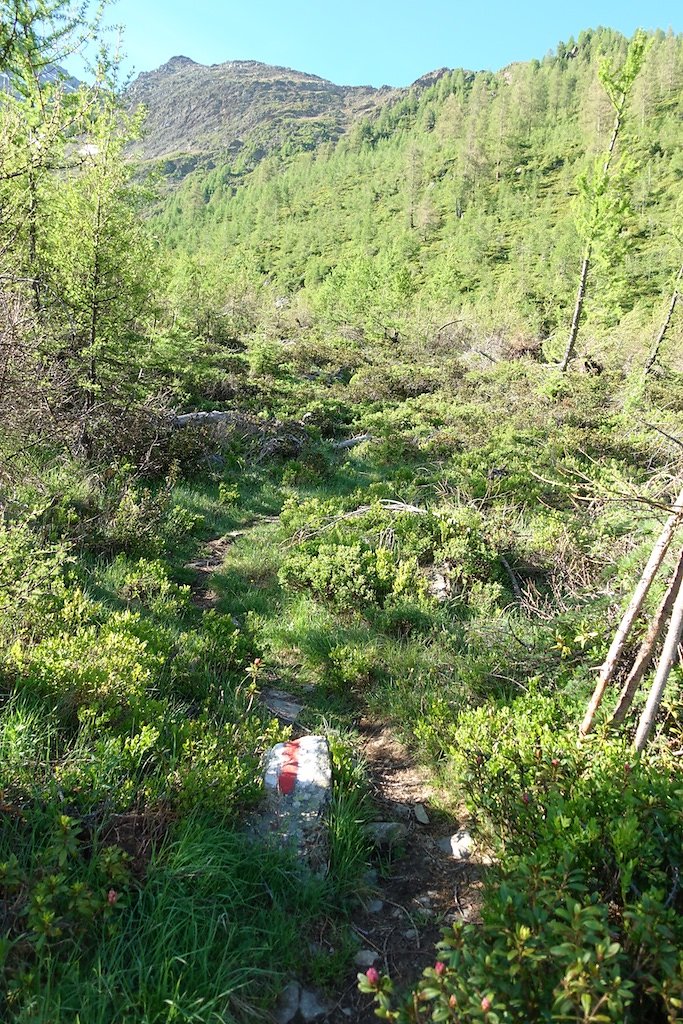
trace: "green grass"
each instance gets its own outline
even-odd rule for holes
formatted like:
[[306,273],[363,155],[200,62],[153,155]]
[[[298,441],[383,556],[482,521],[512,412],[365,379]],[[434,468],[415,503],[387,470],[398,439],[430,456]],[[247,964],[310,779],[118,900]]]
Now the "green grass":
[[150,864],[144,887],[131,893],[117,911],[119,919],[113,935],[105,927],[96,931],[87,957],[78,949],[65,963],[50,957],[37,960],[33,993],[24,998],[35,1021],[128,1022],[138,1024],[158,1024],[180,1020],[205,1024],[258,1018],[277,992],[283,974],[303,968],[300,935],[332,907],[328,885],[302,876],[300,867],[282,851],[258,848],[242,835],[193,815],[174,829],[174,835]]

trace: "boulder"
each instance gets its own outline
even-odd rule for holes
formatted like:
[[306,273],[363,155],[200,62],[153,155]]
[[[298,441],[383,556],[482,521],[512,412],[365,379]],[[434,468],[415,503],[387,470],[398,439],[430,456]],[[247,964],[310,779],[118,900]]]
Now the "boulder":
[[407,826],[400,822],[371,822],[366,827],[366,834],[373,844],[380,849],[389,848],[396,845],[399,845],[407,840],[409,834],[409,830]]
[[268,751],[265,761],[264,779],[266,796],[264,807],[255,828],[257,834],[270,836],[296,849],[298,854],[316,872],[326,871],[328,856],[328,841],[326,815],[332,792],[332,770],[329,745],[323,736],[308,735],[295,740],[278,744]]

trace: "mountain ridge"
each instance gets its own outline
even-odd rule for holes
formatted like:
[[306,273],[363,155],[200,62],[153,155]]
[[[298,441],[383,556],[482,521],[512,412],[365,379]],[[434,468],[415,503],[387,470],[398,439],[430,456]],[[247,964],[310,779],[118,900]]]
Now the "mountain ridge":
[[428,88],[450,71],[444,67],[428,72],[407,88],[339,85],[319,76],[278,65],[252,60],[233,60],[211,65],[201,64],[184,55],[175,55],[155,70],[141,73],[127,89],[127,101],[132,106],[144,105],[148,111],[144,136],[133,149],[134,156],[146,162],[180,157],[209,158],[219,153],[242,154],[253,163],[287,141],[303,149],[312,148],[324,141],[336,141],[359,120],[404,97],[411,91]]

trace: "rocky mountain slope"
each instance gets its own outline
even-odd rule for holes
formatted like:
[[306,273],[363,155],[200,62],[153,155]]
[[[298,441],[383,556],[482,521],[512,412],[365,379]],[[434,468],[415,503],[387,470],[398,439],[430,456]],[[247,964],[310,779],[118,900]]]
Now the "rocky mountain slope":
[[148,109],[145,136],[136,150],[145,159],[156,159],[183,154],[204,155],[227,151],[235,155],[251,142],[255,148],[267,151],[297,137],[303,148],[321,141],[338,138],[358,116],[365,115],[401,93],[387,86],[380,88],[339,86],[316,76],[252,61],[233,61],[211,66],[201,65],[186,57],[177,56],[155,71],[141,74],[130,87],[129,96],[133,104],[143,103]]
[[[48,65],[39,75],[40,81],[44,84],[53,84],[60,83],[63,89],[67,92],[74,92],[80,85],[79,81],[68,73],[65,69],[58,65]],[[5,92],[13,92],[12,81],[9,73],[0,70],[0,91]]]

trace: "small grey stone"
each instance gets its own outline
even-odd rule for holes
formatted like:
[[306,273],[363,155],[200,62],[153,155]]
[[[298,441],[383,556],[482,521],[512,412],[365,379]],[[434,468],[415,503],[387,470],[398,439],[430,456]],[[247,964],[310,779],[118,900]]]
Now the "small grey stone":
[[354,963],[361,968],[369,968],[374,964],[378,956],[375,950],[368,949],[361,949],[354,957]]
[[389,847],[399,844],[407,839],[409,831],[406,825],[398,822],[374,822],[366,825],[366,833],[370,840],[378,847]]
[[301,987],[298,981],[292,980],[287,985],[280,995],[275,1008],[274,1016],[277,1024],[289,1024],[298,1013],[301,993]]
[[411,816],[411,809],[410,805],[400,802],[392,802],[391,807],[392,813],[396,815],[397,818],[404,819],[409,819]]
[[418,931],[414,927],[403,932],[404,937],[412,940],[417,939],[418,935]]
[[431,898],[427,895],[423,895],[415,898],[414,902],[422,908],[429,908],[432,906],[432,902]]
[[313,990],[305,989],[301,991],[299,1006],[299,1013],[305,1022],[310,1022],[329,1013],[334,1004],[327,1000],[319,993]]
[[424,805],[420,803],[415,805],[413,810],[415,818],[420,824],[424,825],[428,825],[430,820],[425,809]]
[[376,869],[372,868],[366,871],[363,876],[363,881],[367,886],[372,887],[376,885],[378,880],[378,873]]
[[271,714],[283,721],[287,723],[294,723],[303,710],[303,704],[299,703],[289,694],[284,691],[272,688],[262,690],[261,699]]
[[470,833],[465,830],[460,830],[451,836],[445,837],[438,841],[437,846],[443,851],[455,859],[469,859],[471,855],[474,845],[474,841]]
[[384,907],[384,902],[380,899],[375,899],[370,901],[367,905],[366,909],[368,913],[372,914],[376,914],[382,911]]

